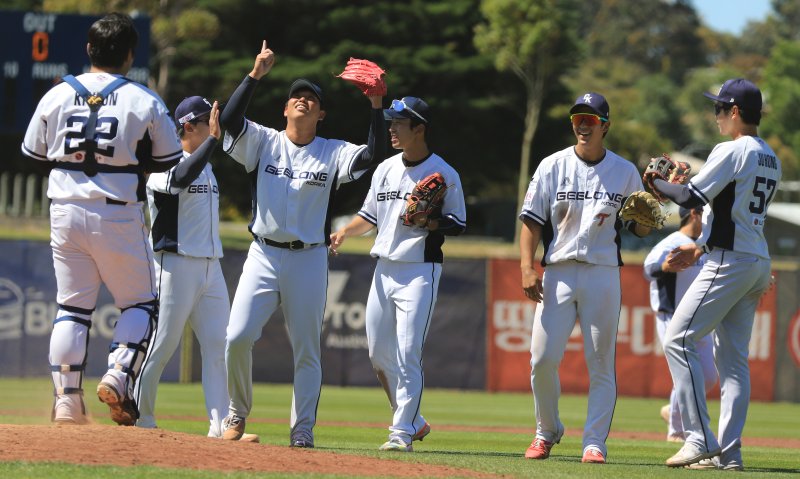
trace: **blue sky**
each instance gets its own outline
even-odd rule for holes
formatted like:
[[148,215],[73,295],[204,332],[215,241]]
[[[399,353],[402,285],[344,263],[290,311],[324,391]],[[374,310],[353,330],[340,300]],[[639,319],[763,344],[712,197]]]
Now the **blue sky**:
[[749,20],[763,20],[771,10],[771,0],[694,0],[693,3],[696,10],[706,24],[716,30],[739,35]]

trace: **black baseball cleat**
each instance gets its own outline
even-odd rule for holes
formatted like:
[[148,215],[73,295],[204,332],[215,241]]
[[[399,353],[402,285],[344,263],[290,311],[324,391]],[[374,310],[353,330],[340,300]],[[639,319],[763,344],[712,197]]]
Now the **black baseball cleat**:
[[138,410],[133,400],[126,398],[122,398],[113,385],[102,381],[97,388],[97,393],[99,400],[109,406],[112,420],[119,425],[128,426],[134,426],[139,415]]
[[290,439],[290,447],[295,448],[314,448],[313,436],[309,433],[301,431],[296,431]]

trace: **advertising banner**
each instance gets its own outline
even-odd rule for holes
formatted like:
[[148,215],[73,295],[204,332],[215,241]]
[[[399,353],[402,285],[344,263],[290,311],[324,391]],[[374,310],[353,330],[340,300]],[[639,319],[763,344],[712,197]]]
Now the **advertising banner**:
[[[497,391],[530,391],[530,335],[536,304],[525,297],[521,287],[518,260],[495,259],[490,261],[487,348],[487,389]],[[641,264],[621,268],[622,304],[619,321],[616,355],[616,369],[619,395],[648,397],[668,397],[672,385],[669,370],[655,330],[655,317],[649,305],[649,283],[644,279]],[[773,288],[762,299],[755,317],[749,351],[753,400],[772,400],[774,395],[775,359],[776,292]],[[559,373],[563,393],[584,393],[588,391],[588,375],[583,354],[583,342],[578,321],[571,333]]]
[[[53,268],[51,247],[45,242],[23,241],[0,241],[0,348],[0,376],[14,377],[49,376],[50,372],[48,359],[50,335],[57,310],[55,273]],[[113,299],[107,289],[102,286],[92,320],[88,350],[86,376],[101,377],[107,370],[109,347],[113,337],[113,330],[120,313],[113,303]],[[163,379],[169,381],[177,381],[179,368],[177,353],[164,370]]]

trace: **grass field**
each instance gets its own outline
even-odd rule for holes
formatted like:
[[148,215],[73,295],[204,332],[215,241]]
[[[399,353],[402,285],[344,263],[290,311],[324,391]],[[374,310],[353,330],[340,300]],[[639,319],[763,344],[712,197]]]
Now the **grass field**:
[[[609,464],[602,466],[580,464],[581,440],[579,435],[567,434],[547,461],[528,461],[521,456],[532,438],[533,422],[532,398],[530,394],[468,392],[441,390],[425,390],[423,412],[434,428],[424,443],[415,443],[414,454],[392,454],[390,458],[423,463],[445,465],[513,477],[540,475],[544,477],[693,477],[724,472],[667,469],[662,463],[677,450],[676,445],[662,440],[627,439],[625,433],[665,434],[665,426],[657,413],[664,400],[654,399],[620,398],[616,408],[611,436],[608,441]],[[315,434],[317,449],[373,457],[387,457],[387,453],[379,453],[376,448],[385,440],[390,416],[383,391],[377,388],[344,388],[324,386],[322,392]],[[797,444],[800,439],[800,404],[776,403],[752,403],[745,432],[744,449],[745,477],[797,477],[800,473],[800,450],[750,445],[758,438],[771,438]],[[75,478],[102,477],[147,478],[164,477],[187,478],[226,477],[237,478],[274,477],[299,477],[271,474],[202,472],[160,469],[146,466],[132,468],[13,462],[0,463],[0,478],[53,477]],[[48,424],[52,384],[46,379],[0,379],[0,429],[5,424]],[[160,428],[205,436],[207,428],[200,384],[165,384],[160,385],[157,407]],[[291,386],[257,384],[254,391],[254,406],[246,431],[259,434],[263,443],[285,446],[288,442],[288,421]],[[587,398],[581,396],[563,396],[561,402],[561,416],[569,433],[582,430]],[[87,406],[97,422],[111,425],[105,406],[87,394]],[[718,403],[711,401],[711,415],[718,415]],[[94,385],[96,380],[89,378],[85,384]]]

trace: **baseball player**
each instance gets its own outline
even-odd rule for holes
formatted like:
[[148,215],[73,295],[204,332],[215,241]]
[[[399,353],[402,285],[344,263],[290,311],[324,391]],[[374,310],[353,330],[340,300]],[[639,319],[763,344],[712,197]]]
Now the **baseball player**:
[[[696,262],[684,268],[669,263],[672,250],[684,244],[693,243],[700,236],[702,229],[702,207],[690,209],[679,207],[680,228],[659,242],[648,254],[643,265],[644,275],[650,282],[650,302],[656,318],[656,331],[663,346],[665,332],[676,306],[684,295],[689,285],[702,269],[704,257],[700,257]],[[717,374],[713,356],[713,345],[712,334],[701,339],[697,344],[704,375],[706,394],[717,383]],[[680,411],[673,388],[670,398],[670,403],[662,408],[662,416],[668,424],[667,442],[684,442],[685,436],[680,417]]]
[[51,242],[56,279],[58,308],[51,337],[49,357],[55,388],[53,421],[65,423],[86,423],[82,384],[91,320],[101,282],[105,283],[121,313],[115,328],[108,358],[108,370],[97,387],[98,398],[109,406],[112,419],[120,425],[133,425],[138,415],[132,388],[140,369],[157,320],[157,303],[152,250],[148,241],[143,212],[145,172],[166,171],[181,159],[181,148],[166,107],[155,93],[123,76],[131,67],[138,34],[130,17],[115,12],[95,22],[89,29],[87,51],[92,65],[90,71],[76,77],[68,76],[46,94],[39,103],[24,138],[21,151],[49,172],[48,196],[51,200]]
[[[752,82],[739,78],[726,81],[717,95],[703,93],[715,103],[716,123],[722,135],[730,137],[731,141],[722,142],[713,149],[701,171],[686,186],[670,184],[657,178],[651,181],[655,189],[687,209],[704,205],[703,230],[697,241],[674,249],[669,263],[682,267],[694,263],[705,250],[708,254],[705,264],[676,309],[665,334],[665,349],[687,438],[683,448],[665,462],[672,467],[691,465],[718,455],[717,462],[705,461],[706,466],[742,471],[741,436],[749,404],[750,386],[747,357],[755,311],[761,294],[769,288],[771,263],[763,230],[768,208],[778,187],[781,176],[781,163],[772,150],[758,135],[762,104],[761,91]],[[710,420],[705,398],[704,372],[699,357],[697,342],[711,331],[715,331],[714,357],[720,381],[721,399],[719,425],[719,442],[710,428]]]
[[151,240],[155,253],[156,284],[159,296],[159,321],[137,385],[135,398],[141,412],[136,427],[155,428],[156,424],[154,413],[158,382],[166,364],[178,347],[187,319],[198,339],[202,355],[202,381],[210,424],[208,436],[220,438],[222,434],[222,421],[226,415],[229,402],[225,364],[225,336],[230,310],[228,291],[219,261],[223,254],[219,234],[219,189],[212,167],[208,162],[221,134],[218,105],[198,96],[184,98],[175,110],[174,116],[184,153],[182,162],[167,172],[149,175],[147,192],[151,223]]
[[[413,440],[421,440],[432,430],[419,411],[423,390],[422,351],[436,302],[443,258],[441,247],[446,235],[460,235],[466,227],[466,213],[464,197],[458,173],[439,156],[429,150],[426,139],[430,116],[429,106],[416,96],[393,101],[390,109],[384,110],[385,118],[390,121],[389,133],[392,147],[403,151],[379,164],[373,176],[370,189],[361,209],[348,225],[331,235],[331,249],[334,253],[347,237],[361,235],[376,227],[378,231],[371,254],[378,259],[371,286],[366,309],[366,330],[370,359],[377,376],[385,391],[394,414],[388,441],[379,450],[411,452]],[[440,172],[448,184],[440,217],[429,218],[425,226],[406,226],[401,218],[406,206],[406,198],[420,180],[435,172]]]
[[[620,277],[620,229],[624,227],[640,237],[648,235],[651,229],[631,221],[623,223],[618,214],[625,198],[632,193],[643,189],[639,174],[634,164],[603,147],[604,139],[611,126],[608,103],[601,94],[590,92],[578,97],[569,114],[577,143],[542,160],[531,180],[519,218],[524,222],[520,242],[522,285],[525,295],[541,305],[535,311],[531,344],[531,377],[537,425],[535,438],[525,454],[528,459],[546,459],[565,431],[557,413],[560,390],[558,368],[577,317],[580,321],[590,382],[587,419],[584,427],[582,463],[604,463],[607,456],[606,442],[616,401],[615,346],[621,300]],[[542,264],[546,269],[542,280],[534,269],[534,255],[540,240],[544,245]]]
[[250,177],[253,197],[253,218],[249,228],[254,240],[250,247],[233,301],[227,335],[226,357],[230,403],[229,414],[224,423],[223,439],[239,439],[245,431],[245,421],[252,407],[252,347],[273,312],[280,306],[284,315],[294,358],[294,387],[290,424],[290,445],[294,447],[314,447],[313,431],[322,380],[320,339],[327,291],[327,243],[330,230],[330,205],[338,185],[358,178],[376,161],[385,157],[385,133],[380,96],[369,96],[372,108],[368,145],[356,145],[343,141],[317,137],[317,124],[326,116],[322,91],[319,86],[305,79],[298,79],[290,86],[283,113],[287,121],[285,131],[278,131],[245,119],[244,112],[259,80],[270,71],[274,63],[274,55],[264,41],[251,71],[232,95],[221,117],[226,132],[223,146],[229,155],[244,166]]

